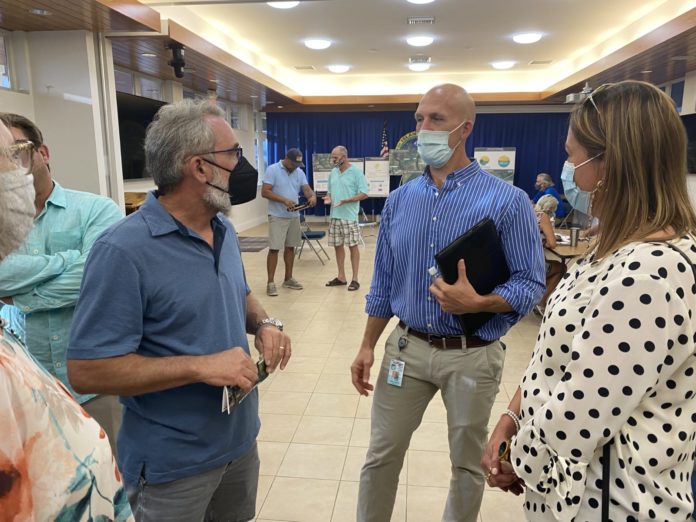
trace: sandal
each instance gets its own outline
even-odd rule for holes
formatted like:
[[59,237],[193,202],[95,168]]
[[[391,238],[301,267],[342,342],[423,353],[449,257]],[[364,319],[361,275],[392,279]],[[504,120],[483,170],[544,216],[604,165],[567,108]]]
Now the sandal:
[[347,291],[354,291],[359,289],[360,288],[360,284],[357,281],[353,280],[348,287]]
[[348,282],[339,280],[337,277],[327,282],[325,286],[329,287],[346,285],[347,283]]

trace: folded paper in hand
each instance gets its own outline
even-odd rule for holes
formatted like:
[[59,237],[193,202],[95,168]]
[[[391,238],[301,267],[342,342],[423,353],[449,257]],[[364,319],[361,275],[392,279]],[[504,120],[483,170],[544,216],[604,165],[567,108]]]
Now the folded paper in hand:
[[[467,277],[478,294],[483,295],[490,294],[495,288],[509,279],[510,273],[500,239],[494,223],[490,218],[484,218],[434,256],[444,281],[449,284],[454,284],[458,278],[458,260],[463,259],[465,263]],[[490,311],[459,315],[459,319],[464,332],[468,335],[474,335],[478,329],[494,316]]]

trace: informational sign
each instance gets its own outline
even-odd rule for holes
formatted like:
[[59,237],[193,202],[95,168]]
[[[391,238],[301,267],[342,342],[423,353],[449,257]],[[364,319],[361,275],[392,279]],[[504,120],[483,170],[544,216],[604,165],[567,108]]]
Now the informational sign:
[[474,149],[474,156],[481,168],[507,182],[513,185],[514,181],[516,147],[503,147],[499,148],[485,147],[478,147]]
[[314,191],[317,193],[326,193],[328,190],[328,185],[329,175],[333,167],[331,163],[331,156],[328,152],[321,154],[312,154],[313,186]]
[[400,186],[409,181],[418,177],[423,174],[425,168],[425,164],[420,158],[416,150],[411,148],[400,150],[391,150],[389,154],[389,173],[393,176],[400,176]]
[[360,157],[362,158],[348,158],[349,163],[354,166],[358,168],[361,172],[365,173],[365,158]]
[[369,189],[368,194],[369,197],[386,197],[389,195],[390,175],[390,163],[388,159],[380,157],[367,157],[365,160],[365,174]]

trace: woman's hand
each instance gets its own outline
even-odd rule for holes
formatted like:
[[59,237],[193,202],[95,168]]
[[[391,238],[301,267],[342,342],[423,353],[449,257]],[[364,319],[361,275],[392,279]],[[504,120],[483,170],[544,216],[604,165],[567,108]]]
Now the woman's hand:
[[516,495],[521,494],[524,490],[524,484],[515,474],[512,465],[508,462],[501,462],[498,457],[498,451],[503,441],[510,441],[515,434],[516,427],[511,418],[506,415],[502,415],[491,435],[481,460],[481,466],[486,477],[486,480],[489,486],[501,488],[504,491],[509,491]]

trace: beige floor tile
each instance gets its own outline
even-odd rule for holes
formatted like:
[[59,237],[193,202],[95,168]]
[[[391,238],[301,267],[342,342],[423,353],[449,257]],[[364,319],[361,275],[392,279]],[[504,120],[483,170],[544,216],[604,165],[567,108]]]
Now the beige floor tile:
[[353,428],[350,440],[350,446],[368,447],[370,438],[370,419],[364,419],[356,418],[354,422]]
[[[330,522],[355,522],[358,494],[358,483],[354,482],[341,482],[335,504],[333,516]],[[391,522],[404,522],[406,519],[406,487],[398,487],[393,513],[392,512]]]
[[342,342],[334,343],[329,353],[329,358],[354,359],[359,350],[360,344],[352,341],[346,343]]
[[308,392],[276,392],[268,390],[264,393],[259,403],[259,411],[262,413],[288,414],[301,415],[304,411],[309,401],[311,394]]
[[339,480],[344,466],[347,448],[343,446],[335,446],[312,444],[302,444],[292,443],[288,450],[277,474],[279,476],[301,478],[326,479]]
[[444,404],[439,394],[436,394],[430,402],[427,407],[423,417],[423,422],[434,422],[447,423],[447,412]]
[[340,357],[332,355],[328,358],[324,367],[321,373],[327,374],[346,375],[350,375],[350,367],[355,357]]
[[328,357],[333,345],[329,343],[323,344],[319,343],[315,344],[299,342],[293,341],[292,347],[293,351],[293,356],[306,357],[321,358]]
[[298,443],[317,444],[338,445],[347,446],[349,441],[353,423],[353,419],[333,417],[313,417],[307,416],[302,418],[294,436],[293,442]]
[[[319,373],[306,373],[282,371],[275,374],[275,378],[272,384],[268,388],[269,391],[280,392],[312,392],[315,388],[319,378]],[[293,364],[292,358],[289,365]]]
[[359,399],[358,395],[352,396],[346,395],[314,393],[311,398],[304,414],[306,416],[319,416],[355,418],[357,408]]
[[[358,482],[360,478],[360,473],[365,461],[367,451],[367,447],[362,447],[354,446],[348,448],[346,459],[341,478],[342,481],[349,481]],[[408,460],[408,452],[407,452],[399,478],[399,484],[406,484],[407,480]]]
[[451,476],[451,462],[448,453],[442,452],[428,451],[408,450],[408,485],[449,488]]
[[285,371],[289,373],[314,373],[318,374],[322,371],[327,359],[323,357],[313,357],[293,356],[286,368]]
[[371,395],[367,397],[361,395],[359,398],[358,408],[356,414],[356,418],[366,419],[370,419],[371,415],[373,396]]
[[414,432],[409,449],[417,450],[449,452],[447,425],[445,423],[431,422],[422,422],[418,429]]
[[443,514],[448,492],[448,488],[443,488],[416,486],[409,485],[407,492],[407,522],[440,522]]
[[264,503],[259,518],[263,519],[267,518],[287,521],[308,522],[330,522],[337,494],[339,482],[330,480],[305,479],[282,477],[276,477]]
[[484,494],[480,515],[483,522],[517,522],[525,520],[522,508],[524,500],[524,496],[515,496],[510,493],[506,493],[499,490],[495,491],[486,490]]
[[257,440],[271,442],[290,442],[293,437],[301,418],[300,415],[270,414],[259,413],[262,426]]
[[261,509],[273,482],[275,476],[265,475],[259,475],[256,503],[256,514],[260,513]]
[[322,374],[320,377],[315,389],[315,393],[327,393],[336,394],[359,395],[352,383],[350,374],[343,375],[329,374]]
[[260,463],[260,475],[276,475],[277,472],[282,462],[290,443],[288,443],[257,441]]

